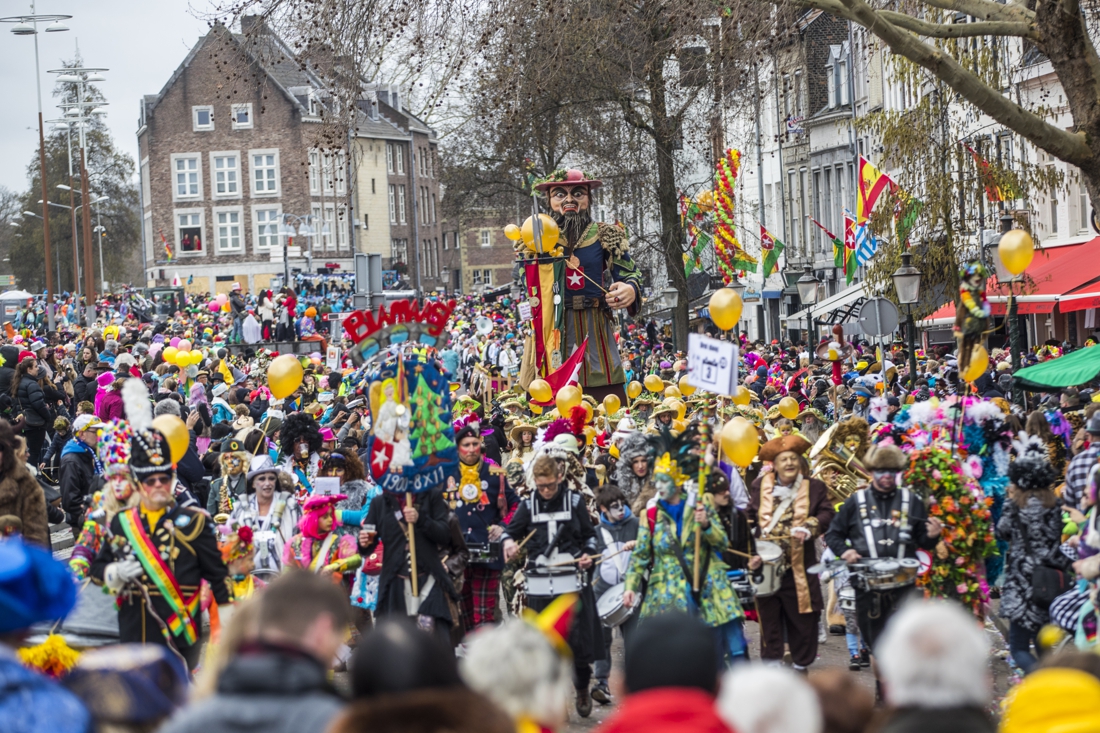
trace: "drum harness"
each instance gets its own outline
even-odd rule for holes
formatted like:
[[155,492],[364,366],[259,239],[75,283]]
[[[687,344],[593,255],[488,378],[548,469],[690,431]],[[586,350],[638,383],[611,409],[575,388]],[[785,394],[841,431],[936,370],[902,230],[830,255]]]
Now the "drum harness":
[[[565,507],[562,511],[554,512],[539,512],[537,508],[536,494],[532,494],[527,500],[532,524],[547,524],[549,541],[546,548],[540,556],[548,564],[559,540],[564,526],[559,526],[559,522],[568,522],[572,517],[572,510],[579,505],[580,497],[576,493],[566,489],[567,493],[564,503]],[[561,574],[575,572],[571,568]],[[547,566],[553,575],[554,569]]]
[[[878,521],[885,525],[888,521],[880,519],[871,520],[869,516],[869,507],[866,493],[873,490],[867,487],[856,493],[861,522],[872,560],[879,557],[877,545],[880,543],[888,547],[895,541],[887,536],[877,542],[874,537],[874,528],[873,521]],[[896,558],[900,560],[904,558],[906,542],[900,541],[903,527],[908,528],[909,508],[912,494],[906,488],[900,488],[902,504],[898,522],[899,538]],[[872,593],[872,607],[868,612],[868,618],[876,619],[881,616],[881,600],[880,593],[866,589]]]

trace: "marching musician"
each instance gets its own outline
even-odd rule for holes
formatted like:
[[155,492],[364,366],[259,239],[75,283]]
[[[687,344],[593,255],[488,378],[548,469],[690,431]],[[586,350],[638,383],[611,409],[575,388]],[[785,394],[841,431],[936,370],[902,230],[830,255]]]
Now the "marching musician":
[[[774,469],[757,478],[750,488],[749,521],[754,524],[757,539],[774,543],[782,549],[781,567],[785,567],[776,592],[756,597],[761,627],[761,660],[778,660],[783,659],[785,638],[789,648],[794,669],[804,672],[816,658],[818,643],[818,621],[824,606],[818,576],[806,573],[806,568],[816,563],[815,539],[827,530],[835,514],[823,481],[810,478],[809,465],[803,455],[812,445],[799,434],[771,439],[761,447],[759,457],[762,462],[771,462]],[[758,573],[764,563],[760,555],[756,554],[749,560],[749,569]]]
[[562,588],[569,588],[570,575],[576,575],[578,567],[583,572],[579,587],[580,601],[578,614],[567,640],[573,656],[577,712],[582,718],[591,714],[592,700],[589,690],[592,672],[590,663],[602,657],[602,629],[596,613],[596,600],[592,587],[587,581],[587,571],[593,566],[593,556],[598,554],[596,534],[583,495],[563,486],[564,477],[555,458],[541,452],[533,461],[529,471],[532,476],[535,490],[529,498],[519,504],[505,531],[504,558],[508,562],[519,552],[519,544],[527,538],[528,558],[525,571],[528,581],[527,606],[535,612],[543,611],[559,595],[540,595],[532,585],[532,576],[538,573],[548,573],[558,579]]
[[484,625],[493,623],[504,562],[499,550],[504,531],[505,518],[518,501],[504,479],[504,469],[482,454],[482,439],[477,424],[467,424],[456,433],[459,461],[456,487],[449,498],[459,522],[470,556],[462,588],[462,605],[467,632]]
[[[939,519],[929,517],[923,501],[908,489],[900,486],[901,473],[909,467],[908,457],[894,445],[876,445],[867,451],[865,463],[872,473],[871,487],[859,490],[846,499],[826,533],[826,542],[834,554],[851,564],[864,559],[915,559],[917,549],[932,550],[938,542],[943,526]],[[872,590],[854,581],[857,621],[865,645],[872,650],[887,622],[911,586],[884,590]]]
[[110,540],[102,545],[89,571],[94,582],[104,585],[119,596],[118,609],[121,643],[159,643],[177,651],[192,670],[199,660],[201,623],[199,604],[201,580],[207,581],[216,602],[223,606],[231,601],[228,573],[210,522],[203,511],[177,504],[172,493],[176,480],[167,438],[152,427],[135,431],[132,441],[130,468],[139,484],[140,505],[116,513],[110,524]]

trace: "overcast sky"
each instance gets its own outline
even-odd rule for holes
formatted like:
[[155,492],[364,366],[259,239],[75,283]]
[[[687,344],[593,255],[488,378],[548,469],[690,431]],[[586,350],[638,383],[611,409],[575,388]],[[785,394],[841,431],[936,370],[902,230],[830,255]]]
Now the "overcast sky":
[[[69,32],[39,34],[39,50],[42,75],[43,112],[46,120],[62,116],[52,95],[52,76],[45,71],[61,67],[61,61],[74,58],[77,44],[86,67],[108,67],[107,81],[97,84],[110,104],[107,120],[117,147],[136,160],[137,155],[136,132],[140,96],[158,93],[199,37],[209,29],[205,20],[195,16],[211,7],[210,0],[37,0],[37,14],[70,14]],[[34,37],[11,35],[9,26],[0,26],[0,74],[7,97],[0,111],[0,185],[23,192],[29,184],[25,168],[37,149],[37,104],[34,73]],[[30,1],[0,0],[0,18],[30,12]]]

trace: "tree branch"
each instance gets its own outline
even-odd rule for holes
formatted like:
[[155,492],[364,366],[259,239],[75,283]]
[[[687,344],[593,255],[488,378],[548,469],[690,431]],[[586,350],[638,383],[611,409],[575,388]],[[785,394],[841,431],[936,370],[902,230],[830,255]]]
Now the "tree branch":
[[[840,0],[851,13],[852,19],[879,37],[896,53],[927,69],[970,102],[994,119],[1023,136],[1056,157],[1077,166],[1092,165],[1093,155],[1083,134],[1071,133],[1047,122],[990,87],[977,76],[963,67],[941,50],[924,43],[911,33],[896,26],[861,0]],[[931,4],[941,0],[923,0]],[[969,4],[974,0],[967,0],[958,4]]]
[[878,14],[900,28],[916,33],[921,36],[943,39],[985,36],[1014,36],[1026,38],[1035,42],[1040,42],[1038,33],[1033,23],[1018,21],[996,21],[969,23],[948,24],[932,23],[918,19],[906,14],[892,11],[880,10]]
[[956,12],[962,12],[973,17],[988,21],[994,20],[1024,22],[1034,20],[1035,13],[1022,5],[1004,5],[988,0],[919,0],[924,4],[941,9]]

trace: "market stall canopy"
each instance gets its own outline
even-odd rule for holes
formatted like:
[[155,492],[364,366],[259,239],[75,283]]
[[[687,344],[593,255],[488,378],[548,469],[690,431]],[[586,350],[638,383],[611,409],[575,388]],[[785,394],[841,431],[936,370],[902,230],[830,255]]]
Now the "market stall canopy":
[[1077,350],[1066,355],[1017,371],[1014,376],[1017,384],[1030,391],[1052,391],[1064,388],[1081,386],[1091,382],[1100,376],[1100,348],[1095,346]]
[[32,294],[24,290],[12,290],[0,294],[0,300],[24,300],[35,297]]

